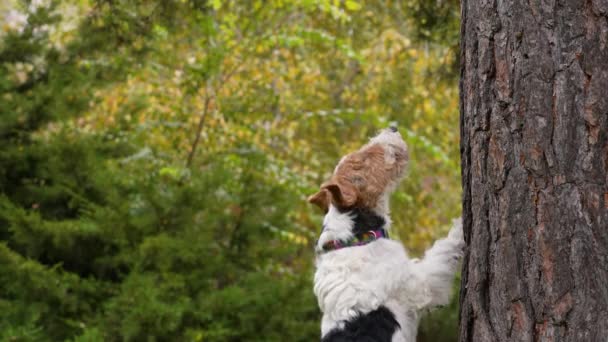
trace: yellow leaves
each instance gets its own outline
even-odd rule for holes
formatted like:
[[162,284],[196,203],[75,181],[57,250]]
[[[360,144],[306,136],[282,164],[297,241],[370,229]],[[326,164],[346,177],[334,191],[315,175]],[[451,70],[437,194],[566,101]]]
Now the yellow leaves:
[[211,0],[210,3],[212,7],[214,10],[218,10],[220,9],[222,5],[222,1],[220,0]]
[[179,179],[181,175],[181,171],[179,168],[173,167],[164,167],[159,170],[159,174],[164,177],[166,177],[175,180],[179,180]]
[[255,52],[261,54],[267,51],[267,47],[265,45],[259,44],[255,46]]
[[362,7],[362,6],[359,2],[352,0],[346,0],[345,2],[345,6],[347,10],[353,11],[357,11],[361,9]]
[[433,107],[432,101],[427,98],[423,100],[422,105],[422,110],[425,112],[429,112],[433,111],[434,108]]
[[367,58],[365,59],[374,60],[382,60],[389,63],[394,63],[406,49],[410,48],[411,44],[410,39],[401,34],[397,29],[391,28],[385,30],[371,43],[369,48],[363,50],[361,54]]
[[279,232],[280,236],[286,240],[299,245],[308,245],[309,241],[307,237],[303,235],[299,234],[296,234],[292,232],[281,230]]

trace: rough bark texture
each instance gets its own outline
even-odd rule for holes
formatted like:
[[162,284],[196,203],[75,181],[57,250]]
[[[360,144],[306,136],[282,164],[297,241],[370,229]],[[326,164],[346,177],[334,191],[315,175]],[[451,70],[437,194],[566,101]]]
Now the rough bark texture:
[[468,246],[463,267],[461,298],[460,341],[608,341],[608,0],[462,0],[461,54],[461,138],[464,228]]

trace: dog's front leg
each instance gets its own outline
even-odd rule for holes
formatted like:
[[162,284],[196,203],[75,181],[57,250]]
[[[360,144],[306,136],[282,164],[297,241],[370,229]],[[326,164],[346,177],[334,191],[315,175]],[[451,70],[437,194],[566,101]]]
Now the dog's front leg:
[[437,241],[430,249],[425,252],[424,258],[414,264],[414,271],[419,279],[423,279],[424,284],[427,286],[427,292],[430,296],[426,306],[428,308],[436,306],[448,304],[454,277],[460,260],[463,254],[464,243],[461,219],[456,219],[447,237]]

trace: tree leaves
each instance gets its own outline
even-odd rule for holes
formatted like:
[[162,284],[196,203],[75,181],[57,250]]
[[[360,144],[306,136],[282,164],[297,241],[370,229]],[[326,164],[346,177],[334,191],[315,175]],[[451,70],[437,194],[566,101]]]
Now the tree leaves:
[[361,9],[362,7],[362,6],[359,2],[352,0],[347,0],[343,3],[345,4],[345,8],[351,11],[357,11]]

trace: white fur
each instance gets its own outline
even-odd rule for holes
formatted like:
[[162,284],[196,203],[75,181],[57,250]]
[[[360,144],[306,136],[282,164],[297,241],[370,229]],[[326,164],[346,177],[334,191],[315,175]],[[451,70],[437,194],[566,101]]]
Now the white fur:
[[[321,330],[323,336],[333,329],[342,327],[345,321],[353,318],[359,313],[365,314],[383,305],[392,311],[402,329],[393,336],[393,341],[414,342],[421,311],[439,305],[448,304],[451,286],[464,243],[462,239],[462,225],[456,221],[447,238],[437,241],[432,248],[427,251],[423,259],[418,261],[409,258],[406,251],[400,242],[394,240],[382,239],[363,246],[345,248],[318,255],[316,262],[317,268],[314,279],[314,291],[317,297],[319,306],[323,314]],[[336,214],[337,210],[331,208],[326,217],[326,226],[324,232],[326,239],[333,239],[338,226],[333,227],[331,223],[336,222],[341,229],[352,229],[352,218],[350,227],[345,226],[346,219]]]
[[351,231],[354,224],[353,218],[347,213],[342,213],[336,209],[333,205],[330,205],[329,210],[324,218],[323,225],[323,230],[317,242],[317,247],[318,252],[325,243],[331,240],[348,240],[353,237],[352,231]]

